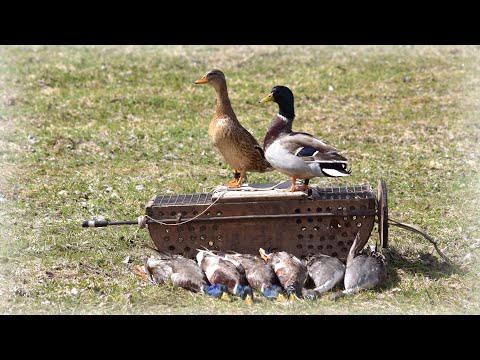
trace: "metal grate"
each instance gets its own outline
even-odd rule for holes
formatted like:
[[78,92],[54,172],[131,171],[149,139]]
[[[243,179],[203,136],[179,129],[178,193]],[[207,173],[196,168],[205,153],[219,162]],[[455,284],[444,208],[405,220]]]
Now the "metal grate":
[[153,202],[153,206],[176,205],[201,205],[210,204],[212,201],[212,193],[196,193],[194,194],[163,194],[157,195]]
[[322,188],[320,187],[316,187],[317,196],[321,199],[364,199],[375,198],[371,187],[368,183],[364,185],[362,185],[339,187],[326,187]]

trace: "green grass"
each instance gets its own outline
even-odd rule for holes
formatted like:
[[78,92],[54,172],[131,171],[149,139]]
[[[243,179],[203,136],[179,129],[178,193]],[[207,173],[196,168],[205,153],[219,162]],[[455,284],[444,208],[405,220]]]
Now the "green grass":
[[[0,47],[0,313],[11,314],[93,313],[228,314],[387,314],[479,313],[479,188],[480,71],[478,47],[446,46],[349,47],[333,46],[164,46],[160,47],[60,46],[12,47]],[[193,82],[214,66],[226,73],[232,104],[240,120],[260,141],[277,110],[276,106],[256,103],[276,84],[290,86],[296,97],[295,129],[317,134],[349,157],[353,171],[350,179],[315,179],[317,183],[354,184],[368,182],[375,187],[379,177],[387,180],[390,216],[401,221],[416,223],[438,240],[443,251],[456,265],[448,268],[423,238],[391,226],[389,247],[385,252],[389,265],[389,281],[381,288],[331,302],[325,297],[317,301],[280,304],[260,299],[252,308],[238,301],[226,303],[166,286],[153,286],[135,277],[130,269],[150,253],[143,245],[152,243],[147,231],[128,227],[81,229],[81,221],[101,217],[118,220],[136,218],[153,195],[170,191],[176,193],[199,192],[230,179],[231,170],[211,147],[206,133],[214,108],[214,91],[208,86],[193,86]],[[249,182],[270,182],[285,179],[279,172],[249,175]],[[432,261],[423,261],[423,254],[434,252]],[[122,262],[127,255],[134,261],[127,265]]]

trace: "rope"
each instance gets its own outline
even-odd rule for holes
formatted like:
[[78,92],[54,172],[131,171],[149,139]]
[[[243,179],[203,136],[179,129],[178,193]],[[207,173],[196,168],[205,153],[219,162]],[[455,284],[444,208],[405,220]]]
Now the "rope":
[[261,189],[249,187],[247,188],[227,188],[223,191],[215,187],[213,191],[211,191],[212,195],[218,192],[221,192],[220,196],[219,196],[205,209],[200,213],[193,217],[189,219],[179,223],[170,224],[155,219],[147,215],[141,216],[138,217],[138,224],[140,229],[145,228],[147,223],[147,219],[158,224],[168,226],[179,226],[185,224],[194,220],[202,215],[206,212],[213,206],[229,191],[237,191],[241,190],[252,191],[265,191],[272,190],[281,185],[289,181],[290,180],[284,180],[268,188],[263,188]]
[[214,189],[218,189],[218,190],[222,189],[226,189],[226,191],[266,191],[273,190],[279,186],[291,180],[285,180],[277,183],[270,187],[266,188],[256,188],[248,186],[249,187],[229,188],[230,187],[224,185],[213,187]]
[[142,229],[146,227],[147,220],[146,216],[139,216],[138,219],[138,223],[139,229]]
[[452,261],[446,256],[442,253],[438,246],[438,245],[437,241],[428,235],[424,230],[419,227],[415,225],[404,223],[402,223],[393,219],[389,218],[388,221],[390,225],[398,226],[399,227],[415,232],[421,235],[426,238],[429,242],[433,244],[435,249],[441,258],[445,260],[449,265],[453,265]]
[[[223,191],[211,204],[200,213],[193,217],[187,220],[178,223],[170,224],[157,220],[147,215],[144,216],[145,220],[148,219],[152,221],[161,225],[170,226],[179,226],[187,223],[194,220],[202,215],[206,212],[220,200],[228,191]],[[212,194],[216,193],[218,191],[213,191]]]

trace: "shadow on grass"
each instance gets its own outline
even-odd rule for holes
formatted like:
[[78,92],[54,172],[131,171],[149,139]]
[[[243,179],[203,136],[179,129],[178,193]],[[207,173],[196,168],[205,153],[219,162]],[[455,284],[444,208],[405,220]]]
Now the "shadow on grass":
[[383,250],[388,266],[388,275],[386,283],[380,288],[384,290],[390,289],[396,287],[400,282],[399,270],[412,274],[419,274],[434,280],[450,276],[454,274],[462,274],[463,272],[457,264],[450,265],[443,261],[439,261],[438,257],[428,253],[419,253],[417,258],[413,258],[405,256],[394,247],[391,246]]

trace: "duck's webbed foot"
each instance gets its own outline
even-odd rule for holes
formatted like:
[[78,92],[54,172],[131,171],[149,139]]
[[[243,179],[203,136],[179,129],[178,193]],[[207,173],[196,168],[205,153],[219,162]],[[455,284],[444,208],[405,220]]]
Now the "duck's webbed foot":
[[286,292],[287,290],[287,295],[289,300],[291,301],[295,301],[300,300],[299,296],[297,294],[297,289],[292,285],[290,286],[288,286]]
[[246,177],[246,173],[245,171],[237,172],[235,169],[234,175],[234,179],[229,182],[225,184],[229,188],[239,188],[242,186],[243,182]]
[[224,184],[229,187],[236,187],[234,186],[238,185],[238,181],[240,177],[240,172],[237,172],[237,170],[234,170],[234,178],[230,181]]
[[308,182],[309,184],[309,179],[305,179],[304,182],[304,184],[300,186],[296,186],[296,182],[297,178],[296,177],[292,177],[292,183],[291,187],[283,191],[286,192],[291,192],[308,190],[309,189]]

